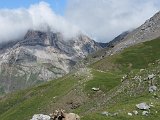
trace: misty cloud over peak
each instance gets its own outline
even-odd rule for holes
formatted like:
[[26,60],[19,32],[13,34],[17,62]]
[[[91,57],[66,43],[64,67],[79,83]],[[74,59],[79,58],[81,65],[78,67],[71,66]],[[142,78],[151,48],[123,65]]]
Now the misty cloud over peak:
[[67,38],[73,37],[75,35],[79,32],[79,29],[75,26],[65,20],[63,17],[56,14],[55,14],[53,10],[51,9],[49,4],[45,2],[41,2],[38,4],[31,5],[28,9],[23,8],[13,9],[0,9],[0,42],[1,42],[18,39],[23,38],[26,33],[29,29],[45,31],[50,27],[50,30],[54,32],[56,32],[54,31],[60,32]]

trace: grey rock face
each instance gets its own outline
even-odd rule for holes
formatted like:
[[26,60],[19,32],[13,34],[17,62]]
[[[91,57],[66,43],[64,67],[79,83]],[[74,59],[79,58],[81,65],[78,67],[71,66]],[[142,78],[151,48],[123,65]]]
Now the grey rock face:
[[9,56],[8,61],[10,64],[19,63],[29,62],[33,62],[37,61],[37,57],[29,52],[28,50],[22,48],[18,50],[14,53],[14,52]]
[[10,44],[10,43],[0,45],[0,88],[3,88],[3,93],[7,93],[16,90],[25,88],[39,83],[57,78],[62,76],[68,73],[76,63],[76,62],[80,60],[89,54],[97,50],[102,48],[100,45],[93,40],[86,36],[82,34],[68,40],[65,40],[65,39],[61,33],[45,32],[29,30],[25,36],[23,40],[17,40]]

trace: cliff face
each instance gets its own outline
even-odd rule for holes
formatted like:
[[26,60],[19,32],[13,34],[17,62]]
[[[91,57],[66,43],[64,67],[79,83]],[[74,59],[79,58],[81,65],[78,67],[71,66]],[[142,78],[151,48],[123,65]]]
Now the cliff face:
[[61,33],[45,32],[29,30],[25,36],[23,40],[13,41],[15,42],[9,42],[6,44],[1,44],[0,55],[0,83],[1,93],[7,93],[16,90],[25,88],[29,86],[33,85],[46,81],[56,78],[60,77],[68,73],[76,63],[76,62],[80,60],[89,54],[102,48],[100,44],[96,43],[95,41],[84,35],[79,35],[69,40],[64,39],[62,34]]

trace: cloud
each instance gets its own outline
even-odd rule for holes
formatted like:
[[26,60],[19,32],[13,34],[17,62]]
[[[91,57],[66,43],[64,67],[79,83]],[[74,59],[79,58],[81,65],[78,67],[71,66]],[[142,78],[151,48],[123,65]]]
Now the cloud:
[[160,2],[157,0],[67,0],[67,5],[64,16],[60,16],[53,11],[49,4],[45,2],[41,2],[37,4],[32,5],[28,8],[6,9],[0,9],[0,42],[12,40],[19,39],[23,38],[27,31],[30,29],[45,31],[47,31],[48,25],[53,32],[57,31],[62,33],[67,39],[76,35],[81,31],[96,40],[103,42],[107,42],[111,40],[122,32],[131,29],[136,28],[157,12],[160,7]]
[[132,29],[137,27],[143,23],[158,11],[158,6],[160,9],[160,5],[156,5],[159,3],[160,4],[159,0],[68,0],[68,4],[67,9],[65,16],[67,20],[74,24],[75,24],[82,30],[94,38],[98,41],[102,41],[106,42],[109,41],[122,32],[127,30]]
[[62,32],[66,38],[72,37],[73,36],[79,32],[79,29],[75,26],[68,22],[61,16],[58,15],[51,9],[49,4],[45,2],[40,2],[40,3],[32,5],[27,9],[23,8],[13,9],[0,9],[0,42],[19,39],[23,37],[29,29],[39,30],[46,31],[49,25],[52,31],[55,31]]

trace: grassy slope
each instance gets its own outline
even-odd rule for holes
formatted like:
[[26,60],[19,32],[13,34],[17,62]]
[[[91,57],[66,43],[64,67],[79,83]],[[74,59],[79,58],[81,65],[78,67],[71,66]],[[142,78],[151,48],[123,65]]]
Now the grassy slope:
[[[160,104],[159,99],[155,99],[152,94],[148,94],[148,82],[144,80],[147,75],[153,73],[157,74],[155,82],[159,88],[160,80],[159,76],[160,64],[156,60],[160,59],[160,55],[158,51],[160,51],[160,38],[152,41],[146,42],[142,44],[125,49],[122,53],[105,58],[91,65],[90,66],[90,73],[80,72],[80,74],[74,73],[68,75],[64,77],[57,80],[51,81],[42,85],[32,88],[27,89],[22,91],[10,94],[0,99],[0,116],[1,120],[10,120],[14,119],[19,120],[26,120],[30,119],[33,114],[40,113],[50,113],[52,110],[63,107],[69,111],[73,111],[81,115],[83,120],[129,120],[127,119],[136,120],[142,120],[140,119],[152,120],[150,119],[159,120],[160,118],[160,114],[156,114],[155,111],[160,112]],[[126,112],[131,112],[136,109],[134,105],[140,102],[146,102],[148,103],[153,102],[155,107],[151,109],[151,113],[148,117],[140,115],[129,117]],[[103,111],[107,111],[113,113],[118,112],[118,116],[108,117],[99,114]],[[69,106],[70,101],[79,102],[77,103],[81,105],[73,110],[68,107],[63,106]],[[120,82],[122,77],[124,74],[128,74],[128,78],[123,81],[125,82]],[[138,80],[132,80],[136,76],[141,76],[142,81],[140,84]],[[95,92],[90,89],[93,87],[99,87],[101,91]],[[142,72],[139,72],[141,68],[146,69]],[[157,92],[158,96],[160,93]]]
[[[53,82],[49,82],[43,85],[33,88],[32,88],[15,93],[9,95],[2,99],[0,103],[0,116],[1,120],[12,120],[10,119],[22,120],[20,119],[26,120],[30,118],[34,113],[39,113],[39,112],[44,110],[46,106],[52,102],[59,98],[54,99],[53,97],[56,96],[62,96],[68,92],[72,89],[72,87],[76,81],[67,76],[66,78],[60,80],[56,80]],[[61,84],[62,80],[64,84]]]
[[[156,39],[151,41],[147,42],[125,49],[122,53],[111,56],[103,59],[89,66],[95,69],[97,69],[101,71],[109,71],[113,73],[118,73],[116,74],[122,75],[127,74],[128,76],[127,80],[125,81],[129,82],[129,86],[125,88],[125,84],[124,86],[125,90],[114,97],[112,99],[113,103],[109,104],[106,103],[106,109],[105,107],[101,107],[100,109],[101,111],[105,110],[106,111],[115,112],[119,112],[118,116],[111,117],[107,117],[100,115],[100,111],[99,111],[97,115],[97,112],[90,114],[89,114],[82,119],[86,120],[90,119],[91,120],[97,120],[97,119],[101,120],[105,119],[110,120],[129,120],[127,119],[136,120],[142,120],[140,119],[152,120],[150,119],[159,120],[160,118],[160,113],[159,115],[160,109],[160,102],[159,100],[154,98],[153,95],[148,93],[148,83],[147,81],[143,81],[148,75],[153,73],[157,75],[155,85],[156,83],[159,88],[160,86],[160,79],[159,74],[160,66],[160,62],[156,61],[160,59],[160,53],[157,51],[160,51],[160,39]],[[129,117],[126,113],[131,112],[136,109],[135,104],[142,102],[146,102],[150,103],[152,102],[154,103],[156,107],[152,108],[152,110],[150,116],[146,117],[142,116],[142,111],[139,111],[140,113],[141,114],[133,117]],[[141,76],[143,83],[138,88],[139,81],[133,81],[134,76]],[[146,69],[142,72],[140,72],[140,69]],[[160,94],[159,90],[156,94],[160,95]],[[156,110],[158,113],[157,115],[155,112]],[[114,90],[111,92],[115,92]]]
[[117,74],[107,72],[103,72],[95,70],[92,70],[92,74],[94,75],[93,79],[87,82],[86,81],[85,92],[91,93],[89,92],[93,92],[94,93],[91,88],[93,87],[100,88],[102,91],[107,92],[111,89],[116,86],[120,83],[120,80],[121,76],[115,75]]
[[148,67],[148,64],[151,63],[160,58],[160,55],[158,51],[160,50],[160,39],[157,39],[143,43],[140,44],[129,48],[125,49],[122,53],[105,58],[97,62],[90,66],[96,69],[105,70],[103,71],[110,70],[116,70],[118,68],[124,72],[128,72],[126,71],[134,69],[139,69]]

